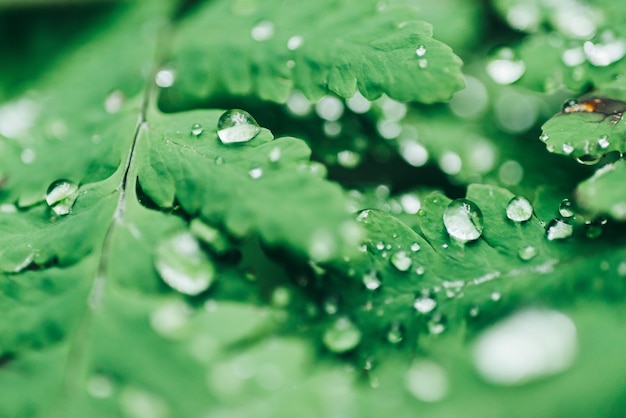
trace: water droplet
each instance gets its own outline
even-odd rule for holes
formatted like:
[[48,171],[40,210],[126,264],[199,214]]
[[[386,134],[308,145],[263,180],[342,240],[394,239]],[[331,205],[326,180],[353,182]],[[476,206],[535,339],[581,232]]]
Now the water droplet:
[[490,77],[498,84],[507,85],[516,81],[522,77],[526,69],[525,63],[521,60],[517,60],[515,59],[513,50],[509,48],[502,48],[498,53],[496,58],[487,63],[486,70]]
[[607,224],[608,220],[606,217],[600,217],[585,223],[585,235],[590,239],[594,239],[598,237],[602,234],[605,225]]
[[164,88],[169,88],[174,84],[175,80],[175,72],[171,69],[162,69],[158,71],[155,77],[155,82],[159,87]]
[[411,244],[410,248],[412,252],[416,252],[420,250],[421,249],[421,245],[420,247],[419,243],[415,243]]
[[323,343],[329,350],[335,353],[344,353],[352,350],[360,343],[361,337],[361,331],[346,317],[341,317],[336,319],[333,323],[325,332],[323,336]]
[[182,232],[160,242],[156,248],[155,259],[154,263],[156,268],[164,282],[174,289],[182,293],[189,295],[196,295],[204,291],[209,288],[213,281],[215,273],[215,269],[212,263],[201,249],[197,241],[191,233],[187,232]]
[[295,90],[290,93],[286,104],[289,111],[293,114],[297,116],[305,116],[309,114],[311,110],[312,106],[311,102],[304,95],[304,94],[297,90]]
[[537,249],[534,247],[529,245],[524,247],[519,250],[518,255],[521,260],[528,261],[535,257],[538,253]]
[[253,40],[258,41],[264,41],[268,40],[272,38],[274,34],[274,24],[270,21],[265,20],[260,22],[251,29],[251,36]]
[[292,293],[290,289],[284,286],[277,286],[273,291],[271,295],[271,302],[272,306],[279,308],[283,308],[288,307],[291,302],[292,297]]
[[287,46],[288,50],[294,51],[300,48],[304,41],[303,37],[299,35],[294,35],[288,39]]
[[569,155],[574,151],[574,147],[572,144],[568,143],[564,143],[562,146],[562,150],[565,155]]
[[433,311],[437,307],[437,302],[430,296],[428,292],[424,292],[414,300],[413,306],[416,310],[418,312],[422,314],[427,314]]
[[217,125],[217,133],[222,143],[227,144],[243,142],[249,141],[257,136],[261,130],[258,124],[252,116],[247,111],[236,109],[232,109],[223,113],[219,119]]
[[445,210],[443,216],[444,224],[449,235],[453,238],[463,243],[470,241],[476,240],[481,236],[483,229],[483,214],[475,203],[467,199],[456,199],[449,204]]
[[120,111],[123,105],[125,97],[123,93],[119,90],[114,90],[107,96],[104,102],[104,108],[106,112],[110,114],[114,114]]
[[440,313],[434,313],[430,319],[427,324],[430,334],[434,335],[438,335],[444,332],[446,327],[447,321],[446,317]]
[[51,184],[47,190],[45,199],[50,208],[54,211],[56,215],[65,215],[69,214],[79,194],[79,189],[78,185],[68,180],[57,180]]
[[405,272],[409,270],[412,264],[412,260],[405,251],[400,251],[393,254],[390,258],[391,263],[398,271]]
[[549,135],[547,133],[543,132],[540,136],[539,139],[543,142],[547,142],[548,138],[549,140]]
[[447,374],[441,366],[430,360],[422,359],[424,360],[414,360],[407,372],[405,379],[406,388],[415,398],[423,402],[436,402],[442,400],[447,394],[449,385]]
[[471,306],[468,312],[470,317],[474,318],[478,316],[480,313],[480,308],[478,305],[474,305],[472,306]]
[[422,69],[423,69],[427,68],[428,64],[428,60],[424,58],[422,58],[418,60],[418,67]]
[[269,162],[276,163],[280,160],[281,156],[281,148],[277,147],[275,147],[271,149],[268,155]]
[[610,143],[608,139],[608,136],[604,135],[598,139],[598,146],[602,149],[607,149],[610,145]]
[[416,214],[421,207],[421,202],[418,196],[414,194],[408,193],[400,196],[400,204],[405,213],[410,214]]
[[507,218],[513,221],[518,222],[523,222],[527,221],[531,218],[533,213],[533,209],[531,204],[525,197],[521,196],[516,196],[509,201],[506,208],[506,214]]
[[330,296],[324,300],[323,305],[324,312],[329,315],[333,315],[337,313],[339,308],[339,302],[337,297],[333,296]]
[[581,164],[586,165],[594,165],[598,163],[601,159],[603,155],[593,154],[586,154],[576,158],[576,161]]
[[87,391],[92,397],[102,399],[109,398],[113,395],[115,391],[115,387],[114,383],[111,378],[105,375],[101,374],[96,374],[91,376],[87,379],[86,386]]
[[24,164],[30,164],[35,161],[36,155],[36,154],[34,150],[29,148],[25,148],[22,152],[20,156],[21,159]]
[[555,374],[567,369],[572,363],[575,356],[577,343],[576,328],[568,317],[558,312],[538,309],[530,309],[517,313],[486,330],[478,339],[474,351],[474,363],[479,372],[485,380],[493,384],[506,385],[519,385],[538,378]]
[[215,164],[218,165],[222,165],[224,164],[224,160],[223,157],[219,156],[218,155],[215,159]]
[[416,50],[415,52],[418,57],[422,57],[426,54],[427,50],[425,46],[423,45],[419,45]]
[[553,219],[548,225],[546,233],[548,240],[553,241],[551,240],[564,239],[570,237],[573,233],[573,226],[562,221],[558,219]]
[[425,272],[425,268],[424,266],[420,266],[416,268],[415,273],[419,276],[423,275]]
[[353,112],[359,114],[363,114],[369,111],[371,107],[372,103],[368,100],[357,90],[354,95],[350,98],[346,100],[346,104],[349,109]]
[[562,217],[567,218],[574,216],[573,203],[568,199],[563,199],[560,204],[559,207],[559,213]]
[[199,123],[194,123],[191,127],[191,134],[196,137],[199,137],[203,132],[203,128],[201,124]]
[[369,273],[364,275],[362,279],[362,281],[365,286],[368,290],[376,290],[380,288],[382,283],[378,275],[378,271],[373,270]]
[[396,322],[391,323],[387,332],[387,341],[392,344],[398,344],[403,341],[405,332],[404,328],[401,323]]
[[500,292],[493,292],[490,296],[491,300],[495,302],[499,301],[500,300],[502,296]]
[[345,150],[338,152],[337,157],[338,162],[342,167],[350,169],[357,167],[361,161],[361,156],[357,153],[353,151],[349,150]]
[[259,167],[255,167],[248,171],[249,176],[253,179],[258,179],[262,177],[263,173],[263,169]]
[[618,40],[614,40],[604,43],[594,43],[590,41],[586,41],[583,45],[583,51],[588,61],[593,65],[599,67],[605,67],[623,58],[626,53],[626,42],[620,39]]
[[428,160],[429,155],[427,149],[421,144],[416,141],[412,140],[405,140],[400,142],[399,146],[400,148],[400,153],[403,159],[409,164],[414,167],[420,167],[424,165]]
[[156,309],[150,316],[150,323],[155,332],[165,337],[176,338],[187,323],[188,321],[190,310],[189,306],[180,300],[174,300],[164,304]]
[[563,52],[561,58],[564,64],[569,67],[574,67],[583,64],[585,61],[585,57],[583,49],[580,47],[576,47],[574,48],[568,49]]
[[334,96],[324,96],[315,104],[316,112],[319,117],[327,121],[337,121],[343,114],[344,110],[344,106],[343,102]]

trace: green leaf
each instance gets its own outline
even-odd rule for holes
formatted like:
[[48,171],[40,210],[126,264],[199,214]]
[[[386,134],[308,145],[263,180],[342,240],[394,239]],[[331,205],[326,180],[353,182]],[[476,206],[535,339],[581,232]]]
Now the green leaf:
[[[173,87],[166,90],[166,103],[176,108],[185,107],[223,94],[255,95],[265,100],[284,102],[292,89],[299,89],[313,102],[330,92],[348,98],[358,90],[367,98],[374,99],[384,93],[398,100],[413,100],[428,103],[447,99],[463,85],[460,72],[461,62],[446,45],[433,39],[431,25],[418,20],[419,14],[403,4],[376,9],[376,2],[348,1],[337,4],[333,1],[316,2],[294,8],[286,0],[251,4],[218,1],[204,3],[197,12],[183,21],[174,41],[173,51],[168,61],[176,72],[177,78]],[[225,57],[218,62],[212,57]],[[334,13],[325,13],[332,8]]]

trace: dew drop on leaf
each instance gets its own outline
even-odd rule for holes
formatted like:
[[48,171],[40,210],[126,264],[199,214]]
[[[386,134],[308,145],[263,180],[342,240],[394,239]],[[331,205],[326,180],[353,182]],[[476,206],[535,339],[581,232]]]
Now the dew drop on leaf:
[[287,48],[292,51],[294,51],[298,49],[303,44],[304,40],[303,36],[297,35],[293,35],[295,36],[290,37],[287,42]]
[[212,263],[200,247],[197,241],[191,233],[185,232],[181,232],[160,242],[156,248],[154,264],[164,282],[174,289],[184,294],[191,295],[196,295],[204,291],[209,288],[213,281],[215,273],[215,269]]
[[605,225],[607,224],[608,220],[606,217],[600,217],[585,223],[585,234],[587,238],[594,239],[598,237],[602,234]]
[[598,163],[601,159],[603,155],[595,154],[584,154],[584,155],[577,157],[576,160],[579,163],[583,165],[594,165]]
[[425,46],[423,45],[419,45],[416,49],[416,51],[415,52],[418,57],[422,57],[426,54],[427,50]]
[[567,143],[567,142],[562,145],[562,150],[565,155],[569,155],[574,151],[574,147],[571,143]]
[[549,135],[547,133],[543,132],[539,137],[539,138],[542,142],[546,142],[549,138]]
[[399,344],[404,339],[404,335],[405,331],[403,325],[397,322],[390,323],[387,333],[387,341],[392,344]]
[[568,368],[573,361],[576,353],[577,343],[576,327],[568,317],[558,312],[538,309],[530,309],[517,313],[486,330],[478,339],[474,351],[474,363],[481,376],[487,381],[493,384],[504,385],[519,385],[538,378],[555,374]]
[[104,108],[107,113],[112,114],[118,113],[121,109],[124,103],[125,98],[123,93],[119,90],[114,90],[107,96],[104,102]]
[[424,360],[415,360],[409,368],[405,378],[405,384],[409,393],[417,399],[423,402],[436,402],[441,400],[447,395],[449,383],[447,375],[443,368],[438,364],[430,360],[422,359]]
[[400,251],[391,255],[390,260],[391,264],[400,272],[405,272],[409,270],[412,264],[412,260],[405,251]]
[[245,142],[249,141],[257,136],[261,130],[255,119],[246,111],[237,109],[232,109],[223,113],[219,119],[217,125],[217,133],[222,143],[227,144]]
[[562,217],[567,218],[574,216],[573,203],[568,199],[563,199],[560,204],[559,207],[559,213]]
[[497,83],[503,85],[511,84],[521,78],[527,68],[524,62],[515,58],[513,50],[509,48],[502,48],[497,54],[496,58],[492,60],[487,64],[486,69],[489,76]]
[[422,247],[418,244],[420,243],[414,242],[416,243],[411,244],[410,248],[412,252],[418,252],[421,248]]
[[249,170],[249,176],[253,179],[258,179],[262,177],[263,173],[263,172],[262,168],[258,167],[256,167]]
[[418,61],[418,67],[422,69],[423,69],[427,68],[428,64],[428,60],[424,58],[420,58]]
[[434,335],[438,335],[444,332],[447,324],[447,319],[443,314],[439,313],[434,313],[430,319],[427,324],[429,332]]
[[79,189],[78,185],[68,180],[57,180],[48,187],[45,198],[48,205],[57,215],[66,215],[70,213],[79,193]]
[[158,86],[162,88],[166,88],[170,87],[174,84],[175,80],[175,72],[171,69],[162,69],[158,71],[155,77],[155,82]]
[[470,241],[476,240],[481,236],[483,229],[483,214],[475,203],[467,199],[456,199],[450,203],[444,212],[443,217],[444,224],[449,235],[453,238],[463,243]]
[[194,123],[191,127],[191,134],[196,137],[199,137],[203,132],[203,128],[201,124],[199,123]]
[[323,342],[327,349],[335,353],[345,353],[355,348],[360,343],[361,337],[361,331],[353,324],[351,320],[346,317],[340,317],[335,320],[330,327],[325,330],[323,337]]
[[533,213],[533,209],[531,204],[525,197],[521,196],[516,196],[509,201],[506,208],[506,214],[507,218],[513,221],[518,222],[523,222],[527,221],[531,218]]
[[413,306],[416,310],[418,312],[422,314],[427,314],[433,311],[437,307],[437,302],[427,293],[423,293],[414,300]]
[[528,261],[535,257],[538,253],[537,249],[534,247],[529,245],[522,248],[518,251],[518,255],[520,259],[524,261]]
[[364,285],[365,285],[366,289],[371,290],[376,290],[380,288],[382,283],[379,277],[378,278],[378,273],[374,270],[372,270],[372,271],[364,275],[362,280]]
[[573,233],[573,226],[559,219],[553,219],[548,225],[546,232],[547,239],[551,241],[553,240],[564,239],[570,237]]
[[268,40],[272,38],[274,34],[274,24],[270,21],[265,20],[260,22],[251,29],[251,35],[252,39],[259,42]]
[[276,162],[280,161],[281,155],[281,150],[279,147],[275,147],[271,149],[268,155],[268,157],[269,161],[273,163],[278,163]]
[[598,146],[602,149],[607,149],[610,145],[610,143],[608,139],[608,136],[604,135],[598,139]]

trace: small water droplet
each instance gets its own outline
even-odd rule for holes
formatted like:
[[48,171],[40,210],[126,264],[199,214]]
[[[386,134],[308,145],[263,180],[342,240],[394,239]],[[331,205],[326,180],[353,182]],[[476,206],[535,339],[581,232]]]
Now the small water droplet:
[[155,259],[154,263],[156,268],[164,282],[174,289],[182,293],[189,295],[196,295],[204,291],[209,288],[213,281],[215,273],[215,269],[212,263],[201,249],[198,242],[192,234],[188,232],[182,232],[160,242],[156,248]]
[[447,319],[443,314],[437,312],[437,313],[433,314],[427,324],[429,332],[434,335],[438,335],[444,332],[447,324]]
[[574,146],[570,143],[564,143],[562,146],[562,150],[565,155],[570,155],[574,150]]
[[533,212],[533,208],[531,204],[525,197],[521,196],[516,196],[509,201],[506,208],[506,214],[507,218],[513,221],[518,222],[524,222],[529,220],[532,216]]
[[333,315],[337,313],[339,308],[339,301],[337,297],[333,296],[329,296],[324,300],[323,305],[324,312],[329,315]]
[[447,375],[444,369],[438,364],[430,360],[422,359],[422,360],[414,360],[407,372],[405,379],[405,385],[410,394],[422,402],[436,402],[441,400],[447,395],[449,383]]
[[568,199],[563,199],[560,204],[559,207],[559,213],[562,217],[567,218],[573,217],[574,216],[573,203]]
[[123,93],[119,90],[114,90],[107,96],[104,102],[104,108],[107,113],[112,114],[118,113],[121,109],[123,105],[125,98]]
[[268,158],[270,162],[275,163],[279,162],[279,161],[281,157],[281,148],[277,147],[273,147],[270,151],[268,155]]
[[474,351],[474,363],[481,376],[490,383],[502,385],[519,385],[545,376],[549,376],[565,370],[572,364],[577,350],[577,340],[576,329],[572,321],[566,316],[558,312],[538,309],[529,309],[517,313],[486,330],[478,339]]
[[203,132],[203,128],[201,124],[199,123],[194,123],[191,127],[191,134],[196,137],[199,137]]
[[162,69],[158,71],[155,77],[155,82],[159,87],[164,88],[169,88],[174,84],[175,80],[175,72],[171,69]]
[[415,273],[419,276],[423,275],[425,272],[425,268],[424,266],[420,266],[416,268]]
[[564,222],[559,219],[553,219],[548,225],[546,232],[547,239],[551,241],[559,239],[564,239],[570,237],[573,233],[573,226]]
[[323,343],[331,352],[338,353],[344,353],[352,350],[360,343],[361,337],[361,331],[346,317],[341,317],[336,319],[330,327],[325,330],[323,337]]
[[272,306],[279,308],[284,308],[288,306],[291,302],[292,297],[292,293],[290,289],[284,286],[278,286],[273,290],[270,298]]
[[530,260],[535,257],[538,253],[537,249],[534,247],[529,245],[524,247],[519,250],[518,255],[520,259],[526,261]]
[[303,37],[299,35],[294,35],[288,39],[287,46],[288,50],[294,51],[300,48],[304,41]]
[[423,69],[427,68],[428,64],[428,60],[424,58],[422,58],[418,60],[418,67],[422,69]]
[[415,52],[418,57],[422,57],[426,54],[427,50],[425,46],[423,45],[419,45],[416,49],[416,51]]
[[258,135],[261,129],[255,119],[246,111],[237,109],[232,109],[223,113],[219,119],[217,125],[217,133],[222,143],[227,144],[245,142],[250,141]]
[[577,162],[583,165],[594,165],[598,163],[601,159],[603,155],[593,154],[586,154],[576,158]]
[[65,215],[69,214],[79,194],[79,189],[78,185],[68,180],[57,180],[51,184],[47,190],[45,199],[49,207],[58,215]]
[[437,302],[432,298],[428,292],[424,292],[414,300],[413,306],[416,310],[418,312],[422,314],[427,314],[433,311],[437,307]]
[[494,301],[498,301],[500,300],[502,296],[500,292],[493,292],[490,296],[491,300]]
[[390,258],[391,263],[398,271],[405,272],[409,270],[412,264],[412,260],[405,251],[400,251],[393,254]]
[[481,236],[483,229],[483,214],[475,203],[467,199],[456,199],[451,202],[444,211],[443,218],[444,224],[449,235],[460,242],[463,243],[470,241],[476,240]]
[[36,155],[36,154],[34,150],[29,148],[25,148],[22,152],[20,156],[21,159],[24,164],[30,164],[35,161]]
[[259,167],[255,167],[248,171],[249,176],[253,179],[258,179],[262,177],[263,173],[263,169]]
[[365,285],[366,289],[371,290],[376,290],[380,288],[382,283],[378,275],[378,271],[373,270],[369,273],[365,274],[362,279],[363,284]]
[[543,132],[540,136],[539,139],[543,142],[547,142],[548,138],[549,140],[549,135],[547,133]]
[[412,252],[416,252],[420,250],[421,248],[421,247],[418,242],[411,244],[411,246],[410,248]]
[[610,143],[607,135],[602,135],[598,140],[598,146],[602,149],[607,149],[610,145]]
[[404,328],[401,323],[396,322],[391,323],[387,332],[387,341],[392,344],[398,344],[403,341],[405,332]]
[[606,217],[600,217],[585,223],[585,235],[590,239],[594,239],[600,236],[604,230],[604,226],[607,224],[608,220]]
[[265,20],[260,22],[251,29],[251,35],[252,39],[259,42],[268,40],[272,38],[274,34],[274,24],[270,21]]
[[478,305],[474,305],[472,306],[471,306],[468,312],[470,317],[474,318],[478,316],[480,312],[480,308]]
[[215,159],[215,164],[218,165],[222,165],[224,164],[224,160],[223,157],[219,156],[218,155]]

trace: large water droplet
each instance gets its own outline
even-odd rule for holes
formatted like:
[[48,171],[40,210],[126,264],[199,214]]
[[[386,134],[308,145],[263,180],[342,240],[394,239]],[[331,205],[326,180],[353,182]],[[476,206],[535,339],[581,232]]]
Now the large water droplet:
[[202,250],[194,236],[187,232],[181,232],[163,241],[157,245],[154,264],[164,282],[174,289],[182,293],[189,295],[196,295],[204,291],[209,288],[213,281],[215,272],[214,266]]
[[476,240],[481,236],[483,229],[483,214],[475,203],[467,199],[456,199],[450,203],[444,212],[443,217],[444,224],[449,235],[453,238],[463,243],[470,241]]
[[243,142],[249,141],[258,135],[261,129],[255,119],[246,111],[237,109],[231,109],[222,114],[218,121],[217,128],[217,133],[222,143],[227,144]]
[[559,219],[553,219],[549,224],[546,231],[546,235],[548,240],[553,241],[551,240],[564,239],[570,237],[573,233],[573,226],[564,222]]
[[423,359],[414,361],[407,372],[405,380],[407,390],[417,399],[424,402],[434,402],[439,401],[445,397],[448,391],[448,379],[447,375],[442,367],[433,361]]
[[68,180],[57,180],[50,185],[47,190],[45,199],[50,208],[58,215],[66,215],[70,213],[79,193],[79,189],[78,185]]
[[341,317],[336,319],[333,323],[325,332],[323,336],[323,343],[329,350],[335,353],[342,353],[347,352],[355,348],[360,343],[361,337],[361,331],[346,317]]
[[400,251],[395,253],[390,257],[390,261],[393,266],[399,271],[404,272],[408,271],[410,268],[413,260],[409,257],[405,251]]
[[520,312],[488,329],[478,338],[474,352],[474,359],[475,365],[482,377],[489,382],[502,385],[518,385],[542,377],[558,373],[568,368],[572,363],[576,353],[577,339],[575,326],[568,317],[558,312],[538,309],[531,309]]
[[516,196],[510,200],[506,208],[506,214],[507,218],[513,221],[518,222],[523,222],[527,221],[531,218],[533,213],[533,209],[531,204],[525,197],[521,196]]

